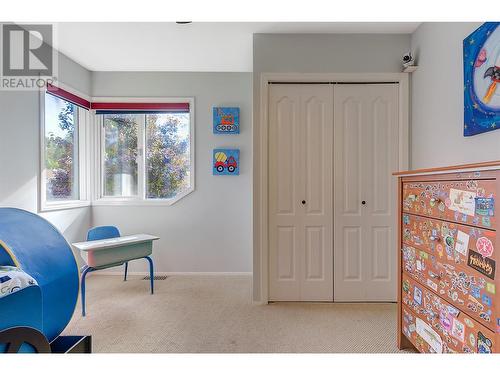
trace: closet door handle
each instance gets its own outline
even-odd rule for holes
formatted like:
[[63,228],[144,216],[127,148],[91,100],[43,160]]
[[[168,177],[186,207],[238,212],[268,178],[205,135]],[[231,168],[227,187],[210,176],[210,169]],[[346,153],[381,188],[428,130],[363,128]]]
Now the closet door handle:
[[305,202],[307,201],[303,200],[300,202],[304,205],[307,203]]
[[361,203],[362,205],[366,205],[366,201],[363,200]]

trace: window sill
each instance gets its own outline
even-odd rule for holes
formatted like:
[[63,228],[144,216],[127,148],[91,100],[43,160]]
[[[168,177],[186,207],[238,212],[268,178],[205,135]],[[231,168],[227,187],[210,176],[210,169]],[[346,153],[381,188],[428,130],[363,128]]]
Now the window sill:
[[60,202],[42,203],[39,212],[48,212],[78,208],[88,207],[92,206],[90,201],[63,201],[65,202]]
[[93,201],[91,206],[170,206],[174,204],[188,195],[194,191],[194,189],[190,189],[174,198],[168,199],[148,199],[126,198],[101,198]]

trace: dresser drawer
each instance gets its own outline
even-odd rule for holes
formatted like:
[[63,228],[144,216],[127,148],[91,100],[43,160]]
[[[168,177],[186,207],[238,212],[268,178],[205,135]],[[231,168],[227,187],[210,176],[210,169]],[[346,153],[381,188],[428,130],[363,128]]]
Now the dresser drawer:
[[420,352],[429,352],[488,353],[495,352],[495,335],[487,328],[421,285],[417,283],[405,274],[402,276],[402,304],[401,308],[402,318],[402,332]]
[[[496,231],[474,227],[408,214],[403,214],[402,219],[402,235],[403,243],[431,253],[437,257],[439,261],[452,264],[467,267],[469,259],[468,254],[470,250],[475,253],[485,257],[489,257],[495,265],[497,259],[496,244]],[[495,273],[486,276],[493,280],[495,279]]]
[[464,180],[460,181],[403,182],[402,185],[403,212],[411,213],[421,215],[487,228],[494,228],[496,223],[495,215],[495,211],[496,180]]
[[402,266],[404,271],[415,280],[432,290],[441,297],[467,313],[492,330],[496,330],[497,322],[500,316],[494,281],[489,279],[469,266],[464,267],[447,260],[444,256],[440,258],[438,255],[404,244],[402,251]]

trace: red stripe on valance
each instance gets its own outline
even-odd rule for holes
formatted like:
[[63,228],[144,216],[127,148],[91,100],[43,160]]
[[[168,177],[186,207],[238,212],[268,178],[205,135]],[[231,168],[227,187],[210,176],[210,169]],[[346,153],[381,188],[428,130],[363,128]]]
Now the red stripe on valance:
[[91,107],[91,103],[87,100],[84,99],[65,90],[50,84],[47,84],[47,92],[51,93],[51,94],[61,98],[86,109],[90,109]]
[[132,110],[143,111],[178,111],[185,112],[189,111],[189,103],[127,103],[119,103],[109,102],[105,103],[101,102],[95,102],[91,104],[91,109],[100,110],[118,110],[128,111]]

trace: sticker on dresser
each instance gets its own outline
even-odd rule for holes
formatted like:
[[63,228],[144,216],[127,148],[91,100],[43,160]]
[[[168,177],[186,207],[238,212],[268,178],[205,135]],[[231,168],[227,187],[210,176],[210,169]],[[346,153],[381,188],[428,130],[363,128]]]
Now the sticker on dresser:
[[[455,352],[470,353],[474,352],[485,353],[491,352],[494,345],[494,337],[489,330],[461,311],[432,292],[420,286],[416,282],[404,277],[402,283],[402,332],[415,346],[419,351],[434,353],[450,353]],[[415,300],[415,293],[422,296],[422,304]]]
[[467,266],[469,260],[467,254],[470,249],[486,256],[494,257],[495,239],[496,233],[495,231],[471,226],[408,214],[403,214],[402,227],[402,235],[403,243],[416,247],[436,256],[441,261],[445,261],[457,265]]
[[[471,268],[457,265],[453,262],[440,261],[439,258],[432,254],[408,245],[403,245],[402,252],[402,263],[403,271],[411,277],[446,300],[467,311],[478,320],[495,330],[492,317],[496,315],[495,291],[494,284],[487,281],[488,279],[481,273]],[[418,298],[421,294],[418,288],[414,291],[413,300],[416,304],[422,299]],[[403,291],[409,287],[403,282]]]
[[500,297],[495,293],[499,278],[496,267],[500,254],[496,249],[500,236],[496,214],[500,209],[497,205],[497,196],[500,192],[500,159],[499,161],[451,167],[422,169],[418,171],[398,172],[400,193],[398,194],[400,210],[398,245],[400,250],[400,284],[398,300],[400,316],[398,322],[398,348],[405,348],[412,344],[418,351],[428,353],[491,353],[500,352]]
[[403,182],[403,202],[402,200],[403,211],[429,217],[433,217],[477,226],[488,227],[492,227],[494,219],[495,191],[495,180],[469,180],[465,181],[408,182]]

